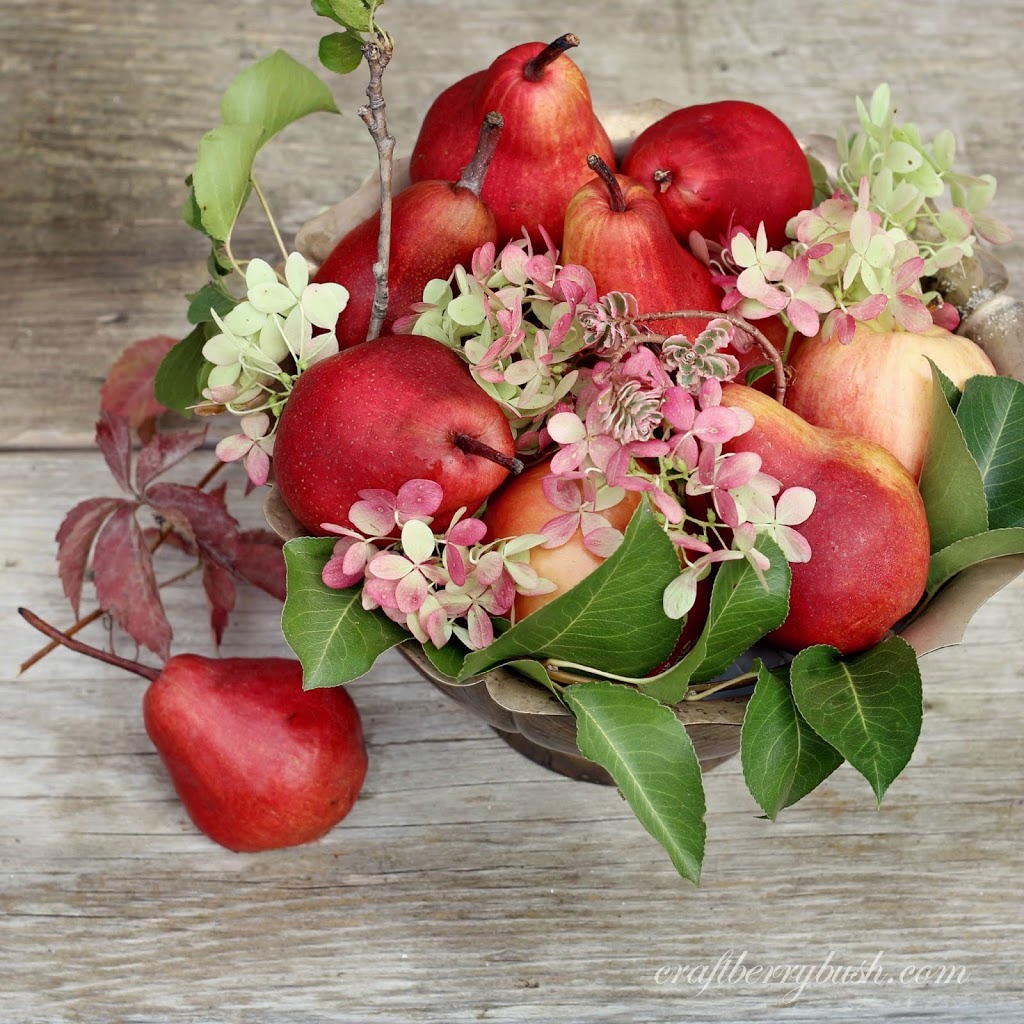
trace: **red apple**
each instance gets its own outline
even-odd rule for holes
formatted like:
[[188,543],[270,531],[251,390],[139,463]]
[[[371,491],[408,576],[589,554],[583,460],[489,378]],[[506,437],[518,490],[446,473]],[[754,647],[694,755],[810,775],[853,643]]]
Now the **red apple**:
[[658,198],[677,237],[685,243],[693,230],[714,241],[727,234],[731,227],[745,227],[753,236],[763,221],[770,245],[777,249],[786,243],[785,223],[795,214],[810,207],[813,197],[813,183],[807,159],[788,127],[766,108],[750,102],[728,100],[682,108],[669,114],[641,133],[630,147],[622,166],[623,173],[637,179]]
[[307,530],[320,535],[324,523],[351,526],[347,513],[364,489],[382,489],[394,493],[410,479],[430,479],[442,486],[443,502],[434,515],[433,528],[443,530],[459,507],[467,507],[471,515],[520,463],[516,460],[511,429],[503,411],[474,381],[466,364],[455,352],[435,340],[415,335],[386,336],[355,346],[316,364],[299,377],[281,416],[274,447],[275,482],[287,507]]

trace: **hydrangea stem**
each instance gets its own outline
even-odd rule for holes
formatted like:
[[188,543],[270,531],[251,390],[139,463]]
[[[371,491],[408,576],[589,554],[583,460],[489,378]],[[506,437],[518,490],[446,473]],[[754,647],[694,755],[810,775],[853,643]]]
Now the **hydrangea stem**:
[[773,366],[775,382],[775,398],[780,405],[784,405],[787,389],[787,381],[784,362],[781,354],[762,332],[747,321],[726,313],[703,310],[676,310],[641,314],[636,319],[643,322],[678,319],[724,320],[746,333],[750,334]]

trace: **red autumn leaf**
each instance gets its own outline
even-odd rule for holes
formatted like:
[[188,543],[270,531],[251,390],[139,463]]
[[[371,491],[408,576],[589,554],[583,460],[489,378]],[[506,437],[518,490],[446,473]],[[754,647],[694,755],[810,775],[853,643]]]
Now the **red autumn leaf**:
[[155,434],[139,453],[136,462],[136,486],[141,492],[156,477],[181,461],[204,442],[207,432],[206,427],[196,431],[182,430]]
[[96,540],[94,555],[94,575],[97,601],[135,641],[165,659],[169,656],[172,631],[160,598],[151,555],[142,530],[135,517],[135,507],[124,502],[105,523]]
[[235,560],[234,567],[237,574],[247,581],[282,601],[286,599],[286,567],[283,554],[283,540],[269,530],[256,529],[242,532],[239,536],[238,552]]
[[208,559],[203,559],[203,584],[210,605],[211,629],[215,643],[219,648],[230,614],[235,607],[236,593],[234,583],[229,572],[223,567]]
[[89,555],[100,527],[119,506],[132,504],[120,498],[96,497],[81,502],[68,512],[55,535],[58,546],[58,569],[64,592],[70,602],[75,615],[79,615],[82,585],[88,567]]
[[193,486],[174,483],[156,483],[145,490],[145,500],[154,513],[167,519],[177,528],[187,530],[186,536],[195,539],[200,549],[221,566],[230,568],[236,558],[238,547],[238,524],[225,507],[222,490],[204,492]]
[[112,413],[125,419],[130,426],[137,429],[147,421],[163,412],[166,408],[156,401],[154,390],[154,381],[156,373],[165,355],[176,342],[174,338],[167,336],[158,336],[136,342],[128,347],[114,363],[100,391],[101,411]]
[[131,480],[131,456],[132,442],[128,421],[122,417],[104,411],[97,422],[95,440],[103,455],[111,472],[121,489],[127,493],[132,493]]

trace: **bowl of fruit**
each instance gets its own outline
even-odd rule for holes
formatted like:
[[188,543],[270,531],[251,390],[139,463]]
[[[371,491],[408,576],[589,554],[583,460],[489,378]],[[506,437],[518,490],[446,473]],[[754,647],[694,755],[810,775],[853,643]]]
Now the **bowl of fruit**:
[[974,610],[1024,568],[1024,314],[990,248],[1009,233],[987,210],[996,182],[956,170],[953,134],[923,140],[915,126],[898,122],[887,85],[851,107],[852,126],[801,141],[761,102],[729,100],[689,106],[658,100],[596,113],[569,36],[516,46],[436,97],[407,158],[395,159],[381,86],[394,45],[369,6],[319,10],[346,29],[325,38],[320,57],[334,71],[370,68],[364,119],[377,151],[378,172],[359,190],[305,225],[279,261],[237,259],[229,243],[258,149],[292,119],[334,107],[317,76],[280,52],[245,71],[224,96],[224,123],[200,143],[185,218],[212,241],[211,282],[191,299],[195,330],[165,356],[156,375],[156,398],[170,409],[237,416],[239,426],[216,446],[220,460],[242,464],[283,544],[287,589],[281,626],[309,692],[345,685],[393,647],[442,692],[471,709],[520,752],[571,777],[615,784],[685,877],[698,880],[705,836],[701,772],[738,753],[751,794],[772,819],[848,761],[880,798],[912,756],[922,721],[921,656],[959,641]]

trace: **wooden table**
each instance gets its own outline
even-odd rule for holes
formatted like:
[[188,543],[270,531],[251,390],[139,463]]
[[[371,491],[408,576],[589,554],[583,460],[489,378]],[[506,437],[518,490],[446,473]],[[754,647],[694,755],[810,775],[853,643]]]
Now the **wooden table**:
[[[38,643],[13,610],[22,603],[63,624],[72,621],[54,573],[54,530],[75,502],[113,487],[91,440],[99,384],[116,355],[135,338],[185,332],[183,294],[203,282],[205,246],[177,217],[197,139],[216,122],[219,93],[242,67],[280,45],[312,65],[323,23],[303,3],[71,0],[59,5],[0,2],[0,150],[2,334],[9,362],[0,417],[3,584],[0,642],[7,653],[0,748],[0,1015],[5,1022],[440,1021],[916,1020],[1002,1022],[1021,1020],[1024,952],[1021,833],[1024,582],[1012,583],[977,616],[962,647],[924,660],[927,712],[919,750],[878,811],[865,781],[846,767],[774,825],[760,818],[734,761],[708,775],[709,847],[703,886],[682,883],[614,790],[565,780],[522,758],[390,655],[352,689],[364,717],[372,763],[363,797],[345,823],[317,845],[257,856],[231,855],[191,828],[141,727],[139,682],[61,651],[16,680],[16,666]],[[725,97],[761,98],[800,133],[853,123],[853,98],[887,77],[903,113],[930,134],[947,124],[958,134],[961,166],[998,175],[997,212],[1019,232],[1002,254],[1016,282],[1024,280],[1024,95],[1020,72],[1024,19],[1016,0],[970,9],[949,0],[924,5],[721,2],[439,3],[391,1],[384,10],[399,45],[387,82],[392,127],[406,153],[427,102],[442,87],[516,42],[577,30],[585,41],[578,54],[599,105],[656,95],[679,104]],[[359,75],[333,84],[346,116],[298,124],[260,159],[261,182],[287,232],[357,184],[373,165],[372,147],[355,115],[364,81]],[[228,632],[225,653],[284,653],[275,602],[247,593]],[[199,587],[185,586],[168,597],[178,650],[211,651]],[[745,967],[814,968],[809,983],[760,983]],[[883,980],[837,985],[828,969],[876,961]],[[239,230],[239,249],[271,253],[270,238],[254,216]],[[234,510],[248,522],[260,520],[234,476]],[[197,477],[210,463],[209,451],[191,459],[183,477]],[[915,972],[962,967],[949,983]]]

